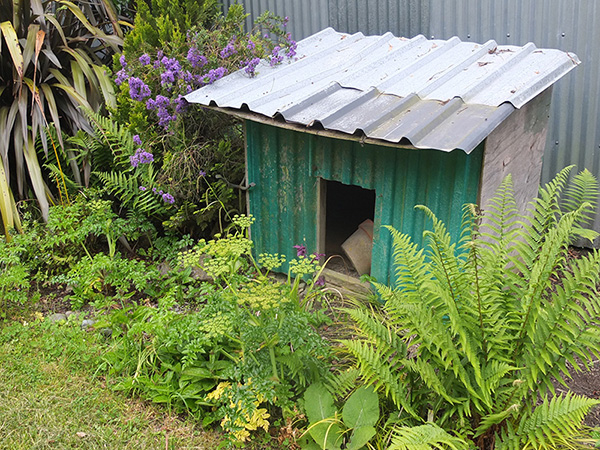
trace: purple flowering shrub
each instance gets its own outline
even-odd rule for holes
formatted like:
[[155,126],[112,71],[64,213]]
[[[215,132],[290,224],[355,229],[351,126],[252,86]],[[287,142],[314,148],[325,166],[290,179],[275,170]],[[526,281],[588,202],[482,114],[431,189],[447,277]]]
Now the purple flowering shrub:
[[[296,43],[285,30],[289,18],[280,18],[269,13],[265,14],[258,19],[255,28],[249,33],[244,33],[242,25],[243,11],[239,5],[231,8],[227,16],[221,16],[211,29],[193,27],[186,33],[184,41],[158,48],[141,47],[135,54],[131,48],[118,58],[115,82],[121,88],[120,107],[134,108],[139,112],[140,108],[136,103],[155,113],[148,118],[145,125],[151,127],[156,125],[166,131],[170,131],[172,122],[176,121],[186,109],[186,103],[182,96],[202,86],[213,83],[231,72],[241,69],[249,76],[255,76],[261,59],[265,59],[271,67],[281,63],[287,58],[294,58],[296,53]],[[143,132],[142,128],[135,131]]]
[[241,5],[233,5],[225,16],[218,16],[210,27],[196,26],[187,31],[175,32],[157,45],[155,38],[141,39],[142,34],[152,32],[137,17],[136,28],[125,40],[124,53],[115,58],[115,81],[119,89],[117,108],[113,112],[113,118],[141,137],[145,145],[137,145],[129,156],[131,168],[148,174],[148,167],[153,167],[154,184],[142,181],[135,189],[150,196],[153,187],[162,188],[170,196],[154,195],[169,204],[173,198],[179,211],[166,222],[167,226],[188,232],[211,232],[216,222],[221,227],[241,204],[239,192],[233,190],[225,180],[239,185],[244,175],[243,138],[239,124],[235,118],[207,110],[195,109],[191,115],[183,96],[202,86],[216,82],[228,74],[238,70],[250,77],[254,76],[264,67],[280,64],[295,56],[296,44],[286,30],[288,18],[279,18],[267,12],[259,18],[253,30],[247,34],[243,29],[245,15]]

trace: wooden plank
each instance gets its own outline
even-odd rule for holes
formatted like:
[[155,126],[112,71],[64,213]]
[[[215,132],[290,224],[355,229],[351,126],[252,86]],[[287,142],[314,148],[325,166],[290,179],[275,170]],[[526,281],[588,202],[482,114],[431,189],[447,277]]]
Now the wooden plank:
[[484,208],[486,204],[494,195],[496,190],[507,175],[512,175],[517,205],[521,211],[525,212],[527,203],[537,195],[540,182],[542,166],[542,158],[545,147],[552,90],[551,86],[520,109],[515,111],[487,137],[485,145],[481,184],[478,204]]
[[340,292],[343,296],[361,299],[367,299],[373,296],[373,292],[370,283],[362,282],[358,279],[326,268],[322,270],[322,274],[325,278],[326,286],[334,289]]

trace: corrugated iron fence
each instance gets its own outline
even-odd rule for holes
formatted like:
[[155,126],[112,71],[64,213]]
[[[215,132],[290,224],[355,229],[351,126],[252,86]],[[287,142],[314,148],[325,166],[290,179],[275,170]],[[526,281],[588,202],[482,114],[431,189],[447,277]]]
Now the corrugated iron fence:
[[[600,2],[595,0],[335,0],[241,0],[249,14],[248,23],[267,9],[278,15],[290,17],[290,30],[296,39],[301,39],[328,26],[347,33],[382,34],[390,30],[396,36],[412,37],[418,34],[443,39],[456,36],[465,41],[484,42],[492,38],[500,44],[523,45],[530,41],[540,48],[556,48],[577,53],[583,64],[555,85],[549,132],[544,159],[542,181],[547,181],[566,165],[576,164],[579,169],[587,168],[600,178],[600,27]],[[600,212],[594,224],[595,230],[600,231]],[[224,0],[225,11],[234,0]]]

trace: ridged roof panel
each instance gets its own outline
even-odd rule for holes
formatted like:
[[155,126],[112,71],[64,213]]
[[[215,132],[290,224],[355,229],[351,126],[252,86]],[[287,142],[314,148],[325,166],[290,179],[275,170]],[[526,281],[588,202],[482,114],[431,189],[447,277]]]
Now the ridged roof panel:
[[369,138],[398,143],[405,138],[416,148],[432,148],[448,151],[459,148],[468,153],[516,108],[522,106],[571,70],[579,63],[576,55],[553,49],[538,49],[531,43],[524,46],[499,46],[493,40],[482,44],[463,42],[456,37],[448,40],[429,40],[422,36],[409,39],[395,37],[390,32],[380,36],[348,35],[328,28],[299,42],[296,59],[273,67],[263,60],[257,68],[257,75],[251,79],[242,69],[185,96],[189,102],[235,109],[248,108],[250,112],[270,117],[281,116],[286,122],[308,126],[320,123],[325,129],[350,134],[359,133]]

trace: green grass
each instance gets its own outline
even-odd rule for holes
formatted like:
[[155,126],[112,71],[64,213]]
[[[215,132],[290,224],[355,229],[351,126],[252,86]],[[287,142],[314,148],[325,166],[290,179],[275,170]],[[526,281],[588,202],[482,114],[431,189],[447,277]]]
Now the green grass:
[[221,440],[218,433],[204,430],[190,419],[182,418],[157,406],[113,392],[106,388],[104,380],[95,372],[106,344],[98,332],[84,332],[74,323],[57,325],[34,319],[34,323],[24,324],[18,321],[0,323],[0,449],[212,449],[217,448]]

